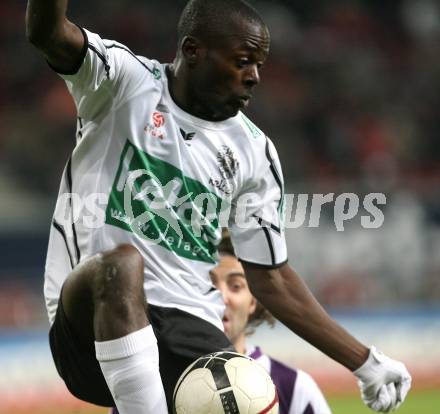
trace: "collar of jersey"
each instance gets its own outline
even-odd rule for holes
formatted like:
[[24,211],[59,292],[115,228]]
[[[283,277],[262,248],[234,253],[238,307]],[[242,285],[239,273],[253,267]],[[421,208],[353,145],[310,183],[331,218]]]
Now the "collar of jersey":
[[216,130],[216,131],[228,129],[235,126],[239,125],[239,120],[240,112],[235,116],[225,120],[217,122],[209,121],[202,119],[190,114],[179,107],[173,100],[169,91],[169,86],[166,71],[167,64],[161,65],[163,84],[164,82],[164,94],[165,100],[164,104],[170,108],[172,114],[182,119],[190,122],[198,127],[211,130]]

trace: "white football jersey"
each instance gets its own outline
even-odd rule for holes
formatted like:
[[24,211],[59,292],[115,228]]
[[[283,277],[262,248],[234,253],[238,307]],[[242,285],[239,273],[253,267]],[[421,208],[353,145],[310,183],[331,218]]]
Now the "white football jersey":
[[45,276],[45,294],[49,320],[53,322],[62,285],[71,270],[85,258],[123,243],[131,243],[141,252],[145,265],[145,291],[148,302],[154,305],[178,308],[209,321],[222,329],[223,300],[220,294],[211,284],[209,272],[216,262],[217,245],[220,241],[222,224],[228,225],[237,255],[241,260],[275,268],[287,260],[283,223],[283,180],[277,153],[271,141],[241,112],[234,117],[221,122],[210,122],[190,115],[176,105],[169,94],[165,65],[133,54],[127,47],[114,41],[102,39],[96,34],[84,30],[86,42],[83,61],[76,74],[61,74],[75,102],[78,114],[77,143],[64,171],[50,235]]

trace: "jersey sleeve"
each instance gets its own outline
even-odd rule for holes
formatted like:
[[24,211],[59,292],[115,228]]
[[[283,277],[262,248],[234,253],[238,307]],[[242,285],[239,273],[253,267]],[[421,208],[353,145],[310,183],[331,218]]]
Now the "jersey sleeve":
[[72,73],[58,73],[64,79],[76,105],[79,117],[90,118],[95,118],[101,114],[107,113],[110,108],[121,104],[137,92],[139,85],[149,82],[153,84],[160,71],[157,66],[157,62],[137,56],[124,45],[112,40],[103,39],[97,34],[81,28],[85,42],[80,66]]
[[271,141],[266,137],[264,153],[258,159],[256,163],[255,172],[245,185],[238,196],[233,199],[229,224],[229,228],[234,249],[237,256],[241,261],[255,265],[271,268],[279,267],[287,261],[287,250],[284,231],[284,183],[280,164],[276,150]]

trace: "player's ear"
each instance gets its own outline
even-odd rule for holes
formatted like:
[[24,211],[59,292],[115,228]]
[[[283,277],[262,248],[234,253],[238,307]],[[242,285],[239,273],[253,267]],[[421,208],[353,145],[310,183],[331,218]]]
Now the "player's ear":
[[252,315],[256,310],[257,305],[257,301],[255,297],[252,296],[252,298],[249,310],[249,315]]
[[188,64],[192,66],[196,64],[200,59],[204,53],[204,50],[200,41],[200,40],[193,36],[185,36],[181,43],[181,52],[185,60]]

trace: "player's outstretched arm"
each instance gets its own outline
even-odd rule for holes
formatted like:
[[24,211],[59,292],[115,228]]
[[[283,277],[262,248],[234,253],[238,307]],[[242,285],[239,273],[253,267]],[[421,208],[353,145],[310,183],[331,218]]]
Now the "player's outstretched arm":
[[26,15],[26,34],[29,41],[40,50],[42,51],[50,64],[60,72],[65,73],[71,73],[79,66],[84,45],[84,38],[80,29],[66,18],[67,0],[28,0]]
[[369,349],[363,345],[349,334],[338,324],[333,320],[317,301],[300,277],[287,264],[278,269],[268,270],[245,265],[245,272],[251,291],[257,298],[275,317],[300,336],[332,358],[353,371],[359,367],[367,360]]
[[369,349],[363,345],[332,319],[317,301],[300,277],[287,264],[277,269],[264,269],[244,264],[245,272],[251,290],[254,295],[274,316],[294,332],[332,358],[352,371],[358,380],[364,402],[375,411],[388,412],[398,407],[405,397],[410,387],[411,377],[403,364],[393,360],[380,353],[373,347]]

